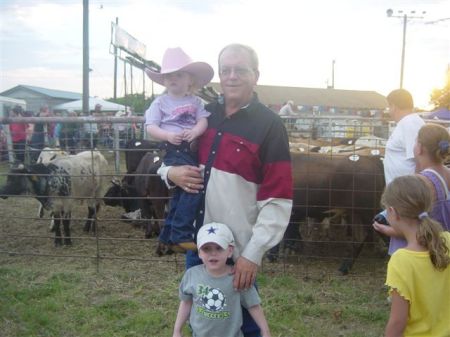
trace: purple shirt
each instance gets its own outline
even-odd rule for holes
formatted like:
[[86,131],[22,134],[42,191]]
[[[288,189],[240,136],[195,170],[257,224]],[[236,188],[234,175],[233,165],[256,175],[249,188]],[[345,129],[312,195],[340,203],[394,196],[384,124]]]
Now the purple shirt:
[[[441,223],[445,231],[450,231],[450,194],[447,187],[445,180],[434,170],[430,169],[426,169],[419,173],[426,177],[433,185],[436,192],[436,199],[433,206],[432,210],[429,215],[433,219]],[[405,247],[407,243],[405,239],[395,237],[391,237],[388,253],[392,255],[397,249]]]
[[145,113],[145,125],[156,125],[164,130],[178,133],[183,131],[185,129],[192,129],[200,118],[207,117],[211,114],[207,111],[206,111],[200,98],[194,95],[190,95],[179,98],[172,97],[167,94],[163,94],[155,99]]

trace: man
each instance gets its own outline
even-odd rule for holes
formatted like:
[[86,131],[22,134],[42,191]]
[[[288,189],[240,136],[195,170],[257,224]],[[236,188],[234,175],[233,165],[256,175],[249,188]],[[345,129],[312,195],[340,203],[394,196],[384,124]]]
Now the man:
[[[420,129],[425,123],[423,119],[418,114],[413,112],[414,105],[412,96],[407,90],[401,89],[393,90],[387,97],[387,101],[389,106],[389,112],[391,119],[397,123],[395,128],[388,140],[385,151],[384,166],[385,181],[387,185],[398,176],[413,174],[415,173],[416,164],[414,158],[414,147],[417,136]],[[399,238],[391,237],[389,249],[389,254],[392,255],[395,250],[399,247]]]
[[293,101],[291,100],[289,100],[283,105],[279,111],[279,115],[282,116],[291,116],[295,114],[294,112],[295,106]]
[[[234,271],[234,287],[241,290],[249,288],[255,282],[257,270],[264,253],[280,241],[289,221],[292,205],[292,173],[287,133],[280,118],[269,109],[260,103],[254,91],[259,75],[257,54],[249,46],[233,44],[225,47],[219,54],[219,76],[223,94],[217,102],[205,107],[212,114],[208,119],[208,128],[199,141],[199,162],[204,169],[192,166],[164,167],[159,171],[162,177],[192,193],[204,193],[204,199],[196,223],[197,231],[204,223],[219,222],[227,224],[235,235],[236,247],[233,257],[235,262]],[[251,324],[246,316],[247,312],[244,316],[244,323],[242,329],[244,336],[260,336],[257,327]],[[187,267],[200,263],[196,253],[189,250],[186,261]]]

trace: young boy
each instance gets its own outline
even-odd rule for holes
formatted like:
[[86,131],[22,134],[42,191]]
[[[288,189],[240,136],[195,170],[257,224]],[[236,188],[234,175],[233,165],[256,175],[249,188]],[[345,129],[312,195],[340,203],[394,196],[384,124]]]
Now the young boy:
[[173,337],[182,337],[181,331],[183,326],[188,319],[194,336],[227,337],[242,337],[241,327],[242,323],[242,305],[247,309],[261,330],[262,337],[270,337],[270,331],[261,306],[259,296],[254,286],[248,290],[240,292],[236,291],[233,287],[232,267],[226,263],[227,259],[231,258],[235,244],[233,234],[226,225],[212,222],[201,227],[197,236],[197,246],[199,250],[199,256],[202,260],[203,264],[188,269],[182,279],[179,290],[180,304],[174,328]]

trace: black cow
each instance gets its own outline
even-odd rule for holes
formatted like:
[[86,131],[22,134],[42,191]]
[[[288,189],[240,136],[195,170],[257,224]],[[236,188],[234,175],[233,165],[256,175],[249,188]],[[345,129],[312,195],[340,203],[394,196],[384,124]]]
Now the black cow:
[[138,141],[134,140],[127,144],[126,161],[127,173],[120,182],[114,181],[104,196],[105,204],[112,206],[123,206],[126,212],[133,211],[137,209],[141,209],[141,221],[144,222],[145,232],[145,237],[148,238],[159,234],[161,226],[159,222],[164,218],[165,211],[165,207],[168,197],[168,190],[162,181],[157,175],[157,171],[162,162],[158,148],[158,143],[142,140]]
[[64,231],[64,244],[71,245],[70,225],[71,213],[75,202],[81,202],[86,201],[88,205],[88,214],[84,229],[88,233],[91,229],[95,232],[96,215],[100,207],[101,198],[103,193],[105,179],[103,175],[107,168],[107,160],[98,152],[88,153],[82,153],[55,159],[47,164],[40,163],[27,166],[20,165],[11,169],[8,175],[6,185],[0,188],[0,194],[3,199],[16,195],[31,194],[38,200],[44,209],[50,211],[54,220],[55,238],[55,245],[62,245],[62,239],[60,225],[62,221]]
[[[378,156],[340,155],[328,155],[313,153],[292,153],[294,191],[293,208],[289,226],[285,236],[287,247],[299,249],[298,245],[301,243],[301,236],[299,227],[300,223],[310,223],[312,227],[316,225],[325,226],[325,231],[329,230],[330,224],[335,219],[344,219],[348,233],[354,238],[360,236],[352,241],[352,253],[344,261],[339,269],[343,274],[347,274],[362,249],[364,243],[373,240],[373,231],[371,225],[373,216],[379,211],[381,194],[384,188],[384,178],[382,158]],[[272,259],[277,252],[276,248],[267,255]],[[354,233],[358,229],[363,229],[362,233]]]

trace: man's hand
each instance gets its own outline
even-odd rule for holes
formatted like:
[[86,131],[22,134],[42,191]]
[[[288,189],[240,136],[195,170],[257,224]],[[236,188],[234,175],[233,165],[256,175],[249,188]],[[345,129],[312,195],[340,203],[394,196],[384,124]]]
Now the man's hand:
[[258,265],[247,259],[241,256],[237,260],[233,269],[234,278],[233,283],[234,288],[238,290],[245,290],[250,288],[254,284],[256,277]]
[[202,171],[199,167],[187,165],[181,166],[172,166],[168,172],[167,178],[176,185],[181,188],[190,193],[199,193],[200,190],[203,189],[203,183],[204,181],[201,172]]

